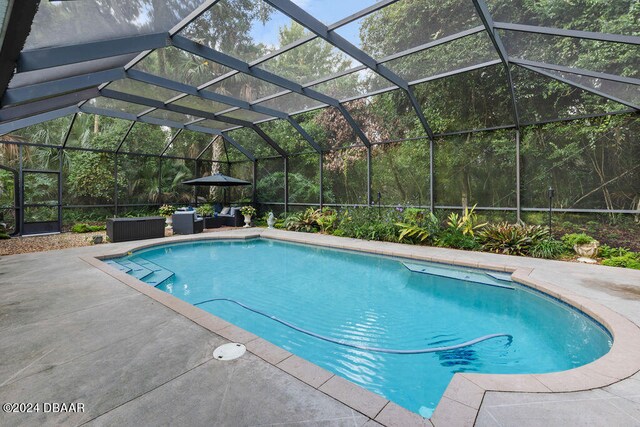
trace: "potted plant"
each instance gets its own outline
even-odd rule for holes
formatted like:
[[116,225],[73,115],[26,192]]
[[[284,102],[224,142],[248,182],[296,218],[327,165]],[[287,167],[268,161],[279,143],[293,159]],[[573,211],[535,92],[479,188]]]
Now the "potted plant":
[[598,253],[599,242],[592,237],[582,233],[571,233],[573,234],[568,234],[562,237],[563,242],[569,247],[573,249],[578,256],[584,258],[595,258]]
[[163,204],[159,209],[159,215],[164,216],[165,216],[166,220],[167,227],[170,227],[172,224],[172,216],[176,209],[173,205]]
[[243,206],[240,210],[241,213],[244,217],[245,226],[243,227],[250,227],[251,221],[251,217],[256,214],[256,210],[254,207],[250,206]]

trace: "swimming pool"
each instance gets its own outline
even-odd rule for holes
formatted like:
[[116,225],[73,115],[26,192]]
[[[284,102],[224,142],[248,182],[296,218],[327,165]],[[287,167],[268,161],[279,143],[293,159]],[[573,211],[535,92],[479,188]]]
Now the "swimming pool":
[[[605,354],[611,346],[611,338],[599,324],[563,303],[511,282],[499,275],[491,277],[486,272],[262,239],[244,241],[205,241],[160,246],[140,251],[116,261],[134,276],[243,328],[287,350],[426,417],[430,416],[455,372],[504,373],[543,373],[570,369],[590,362]],[[419,354],[396,354],[378,350],[407,351],[451,347],[495,334],[501,334],[469,346]],[[281,323],[261,314],[276,317]]]

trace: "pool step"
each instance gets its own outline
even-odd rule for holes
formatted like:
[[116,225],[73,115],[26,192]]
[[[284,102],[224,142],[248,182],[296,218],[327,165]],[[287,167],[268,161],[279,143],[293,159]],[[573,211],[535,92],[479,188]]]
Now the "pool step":
[[116,261],[121,268],[129,269],[128,273],[150,285],[156,287],[166,280],[174,276],[173,272],[143,258],[137,257],[133,257],[125,260],[123,259]]
[[126,267],[123,265],[114,260],[106,260],[102,262],[104,262],[125,273],[129,273],[131,270],[131,268],[127,267]]
[[511,273],[490,272],[485,273],[491,277],[498,280],[506,282],[513,282],[511,275]]
[[121,259],[116,262],[125,267],[130,269],[129,274],[138,279],[141,280],[145,279],[148,276],[154,273],[152,270],[145,267],[129,259]]
[[403,262],[403,265],[408,269],[413,272],[433,275],[466,281],[504,289],[514,290],[516,288],[499,283],[499,281],[505,281],[507,280],[495,278],[488,273],[480,271],[476,272],[442,266],[410,263]]

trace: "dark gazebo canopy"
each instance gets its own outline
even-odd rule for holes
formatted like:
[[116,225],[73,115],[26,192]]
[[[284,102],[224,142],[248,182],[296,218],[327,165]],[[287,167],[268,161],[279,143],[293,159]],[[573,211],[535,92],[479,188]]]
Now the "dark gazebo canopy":
[[219,173],[210,176],[206,176],[182,182],[182,184],[188,185],[211,186],[220,186],[225,187],[236,186],[251,185],[251,182],[246,181],[239,179],[231,177]]

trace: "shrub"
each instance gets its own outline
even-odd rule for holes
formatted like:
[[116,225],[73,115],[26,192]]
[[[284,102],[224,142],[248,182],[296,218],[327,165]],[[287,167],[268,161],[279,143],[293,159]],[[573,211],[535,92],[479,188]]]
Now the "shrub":
[[544,239],[533,244],[532,245],[529,252],[530,255],[536,258],[554,259],[559,258],[562,254],[566,253],[566,249],[564,243],[561,241],[550,238]]
[[397,229],[395,224],[401,217],[400,213],[395,210],[382,210],[366,207],[362,208],[354,208],[344,211],[340,216],[340,223],[333,234],[348,237],[371,240],[392,241],[397,241]]
[[574,245],[580,245],[592,243],[596,240],[584,233],[572,233],[570,234],[565,234],[562,238],[562,240],[567,247],[572,249]]
[[302,212],[294,213],[286,217],[284,221],[284,225],[287,230],[306,232],[317,232],[319,228],[318,219],[321,214],[320,210],[314,210],[313,208],[309,208]]
[[617,267],[636,269],[640,270],[640,255],[635,253],[627,253],[626,255],[620,256],[615,256],[609,259],[605,259],[602,263],[603,265]]
[[209,216],[213,215],[214,211],[213,207],[209,204],[205,204],[196,208],[196,213],[201,216]]
[[5,232],[0,232],[0,240],[10,239],[11,237]]
[[480,249],[480,245],[472,235],[462,233],[459,229],[447,228],[440,235],[435,238],[435,243],[439,246],[459,249],[472,250]]
[[511,224],[505,222],[501,223],[487,225],[478,235],[478,241],[483,244],[483,249],[492,252],[513,255],[528,255],[532,246],[539,243],[543,240],[548,237],[549,233],[547,228],[541,226],[529,225]]
[[71,232],[76,233],[83,233],[96,232],[106,230],[106,226],[102,225],[91,225],[84,223],[79,223],[75,225],[71,228]]
[[473,236],[475,231],[480,229],[486,225],[486,223],[478,224],[478,220],[477,216],[474,211],[476,206],[475,204],[470,210],[466,207],[465,208],[462,216],[456,213],[452,213],[449,215],[447,224],[449,228],[456,229],[460,231],[464,235],[470,234],[469,235]]
[[338,215],[337,210],[326,207],[321,210],[320,214],[317,219],[318,227],[319,225],[321,233],[332,233],[335,229],[338,223]]
[[613,248],[605,244],[599,247],[599,251],[598,253],[599,257],[604,258],[622,257],[628,254],[633,254],[633,252],[627,248],[620,247],[616,248]]
[[423,243],[430,240],[433,241],[435,236],[441,231],[438,218],[432,213],[425,213],[424,211],[410,212],[414,210],[406,209],[403,222],[396,223],[395,225],[400,228],[399,233],[398,241],[405,241],[415,243]]

